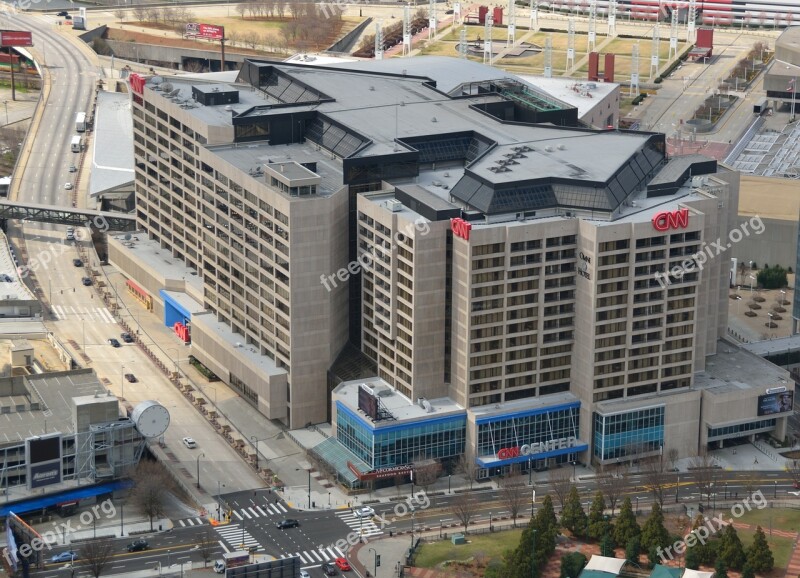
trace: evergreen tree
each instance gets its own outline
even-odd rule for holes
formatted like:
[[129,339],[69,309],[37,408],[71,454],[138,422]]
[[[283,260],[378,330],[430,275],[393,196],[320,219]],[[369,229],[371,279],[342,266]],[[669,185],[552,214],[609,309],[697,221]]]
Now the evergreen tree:
[[585,555],[579,552],[572,552],[564,555],[561,559],[561,563],[560,578],[577,578],[587,563],[587,559]]
[[745,568],[749,567],[753,572],[764,573],[770,572],[774,566],[774,558],[762,528],[758,525],[752,545],[747,549]]
[[606,505],[603,495],[601,491],[597,491],[595,495],[589,511],[587,533],[588,537],[597,540],[602,540],[609,531],[610,525],[604,513]]
[[[505,555],[499,574],[505,578],[537,578],[540,574],[548,559],[555,550],[555,541],[557,530],[557,521],[551,498],[548,494],[536,514],[532,517],[524,531],[516,548]],[[531,554],[535,540],[535,552]]]
[[652,570],[655,566],[661,562],[661,558],[658,553],[660,552],[659,548],[655,546],[651,546],[648,550],[648,559],[649,565]]
[[757,578],[753,569],[747,562],[743,568],[741,578]]
[[723,560],[719,559],[715,565],[715,569],[714,578],[728,578],[727,568]]
[[615,557],[614,545],[612,540],[611,531],[603,536],[600,547],[600,555],[607,557]]
[[[533,546],[534,534],[536,527],[536,518],[531,518],[527,526],[521,536],[520,541],[516,548],[512,551],[507,553],[504,559],[502,568],[499,575],[509,578],[520,578],[531,577],[535,578],[539,576],[541,567],[532,560],[531,551]],[[538,551],[538,539],[536,545]]]
[[622,547],[626,547],[631,538],[639,536],[641,532],[640,528],[636,520],[633,512],[630,498],[626,497],[623,503],[618,517],[614,526],[614,539],[618,546]]
[[654,547],[666,547],[670,542],[669,534],[664,525],[664,518],[662,510],[658,503],[655,501],[650,515],[642,528],[641,537],[642,548],[648,551]]
[[641,545],[639,536],[633,536],[628,542],[626,546],[625,553],[625,559],[638,565],[639,563],[639,558],[641,550]]
[[687,548],[684,560],[684,564],[687,569],[698,570],[701,562],[701,558],[700,553],[695,545],[694,547]]
[[728,524],[720,533],[720,538],[717,547],[717,558],[724,562],[726,569],[739,570],[742,568],[746,560],[744,549],[736,531],[732,524]]
[[586,532],[587,524],[587,517],[580,500],[576,486],[572,486],[567,497],[562,513],[561,521],[561,525],[572,533],[575,537],[584,537]]
[[542,505],[536,514],[534,521],[534,528],[537,530],[536,541],[537,552],[540,552],[545,560],[555,551],[556,539],[558,532],[558,524],[551,497],[548,494],[544,499]]

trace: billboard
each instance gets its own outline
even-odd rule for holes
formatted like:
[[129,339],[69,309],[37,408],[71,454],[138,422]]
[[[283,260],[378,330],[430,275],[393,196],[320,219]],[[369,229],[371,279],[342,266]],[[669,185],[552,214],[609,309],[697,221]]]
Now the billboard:
[[18,31],[0,30],[0,47],[28,47],[33,46],[32,37],[32,33],[29,31]]
[[37,465],[29,465],[29,487],[32,489],[40,488],[61,482],[61,460]]
[[62,445],[60,432],[46,437],[39,437],[27,438],[26,443],[27,480],[29,489],[40,488],[61,482],[62,466],[62,460],[61,449]]
[[186,23],[185,35],[202,39],[215,40],[222,40],[224,37],[224,27],[214,25],[199,23]]
[[373,419],[377,419],[378,413],[378,400],[363,384],[358,391],[358,408],[371,418]]
[[757,416],[764,416],[793,411],[793,391],[785,391],[776,393],[769,393],[758,397],[758,405]]

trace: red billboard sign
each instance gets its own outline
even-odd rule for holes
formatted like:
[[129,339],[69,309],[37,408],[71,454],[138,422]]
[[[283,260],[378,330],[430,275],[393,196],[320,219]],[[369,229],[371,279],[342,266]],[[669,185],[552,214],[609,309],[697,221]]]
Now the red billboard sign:
[[141,95],[143,94],[143,90],[145,83],[145,77],[135,73],[131,73],[128,78],[131,88],[134,93]]
[[224,37],[224,27],[214,25],[199,23],[186,23],[186,36],[190,36],[202,39],[215,40],[222,40]]
[[466,240],[469,240],[470,236],[470,232],[472,227],[471,223],[468,222],[460,218],[451,218],[451,227],[453,234],[457,236]]
[[29,31],[16,31],[2,30],[0,33],[0,47],[28,47],[33,46],[32,37],[32,33]]
[[652,221],[653,227],[658,231],[666,231],[670,229],[681,228],[686,228],[688,224],[689,213],[687,207],[676,211],[662,211],[653,216]]

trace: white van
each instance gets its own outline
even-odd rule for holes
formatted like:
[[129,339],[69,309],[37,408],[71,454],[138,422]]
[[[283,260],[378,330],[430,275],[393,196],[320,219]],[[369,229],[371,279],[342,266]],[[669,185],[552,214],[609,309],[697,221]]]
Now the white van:
[[71,144],[71,151],[75,153],[77,153],[81,152],[82,144],[82,139],[81,137],[76,135],[72,137]]

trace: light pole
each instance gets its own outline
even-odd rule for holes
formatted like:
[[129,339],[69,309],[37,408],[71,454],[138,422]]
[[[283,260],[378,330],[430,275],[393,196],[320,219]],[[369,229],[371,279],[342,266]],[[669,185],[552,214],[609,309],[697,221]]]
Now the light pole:
[[375,549],[373,548],[369,548],[369,551],[373,552],[374,556],[373,576],[377,576],[377,553]]
[[[308,497],[308,508],[311,509],[311,470],[309,469],[307,470],[308,476],[308,489],[307,493]],[[299,471],[302,469],[297,467],[295,471]]]
[[451,475],[448,475],[448,494],[451,493]]
[[756,277],[751,274],[751,275],[748,276],[750,283],[751,296],[752,298],[753,287],[753,283],[756,279]]
[[218,498],[217,517],[218,521],[221,521],[221,487],[224,487],[218,479]]
[[206,454],[202,453],[197,456],[197,486],[198,490],[201,486],[200,481],[200,469],[199,465],[200,461],[200,457],[205,458],[205,455]]
[[785,303],[786,299],[786,293],[785,289],[780,291],[781,295],[781,305],[782,307]]
[[639,512],[639,497],[637,496],[635,497],[636,503],[636,513],[638,516]]
[[5,111],[6,121],[6,125],[10,124],[9,123],[8,110],[7,104],[8,106],[8,101],[4,101]]
[[124,503],[120,503],[121,523],[121,530],[120,537],[124,537]]
[[[258,443],[261,441],[265,441],[272,438],[258,438],[255,436],[250,436],[250,441],[254,444],[256,452],[256,470],[259,471],[259,452],[258,447],[259,449]],[[310,495],[310,489],[309,492]],[[310,488],[310,483],[309,486]]]

